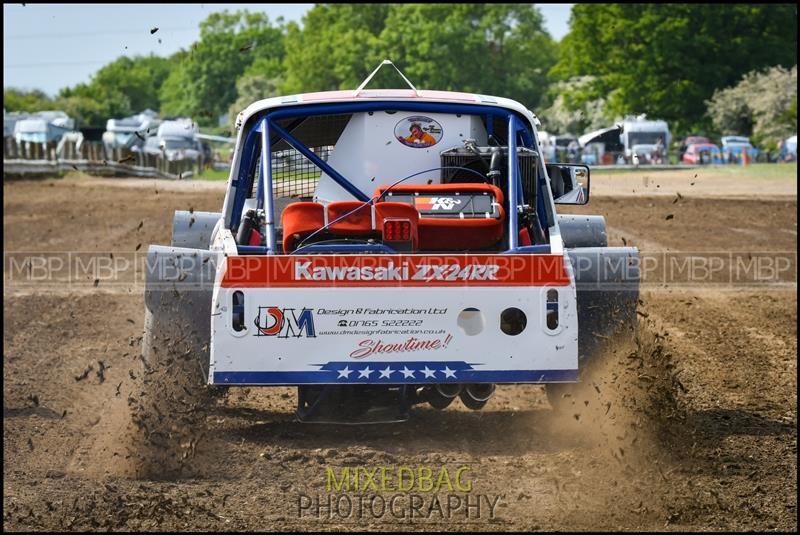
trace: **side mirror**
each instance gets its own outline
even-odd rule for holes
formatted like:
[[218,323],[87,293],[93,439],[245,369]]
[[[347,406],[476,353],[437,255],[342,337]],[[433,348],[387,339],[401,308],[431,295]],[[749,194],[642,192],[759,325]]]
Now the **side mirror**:
[[550,182],[555,204],[574,205],[583,205],[587,204],[589,200],[590,178],[590,171],[588,166],[580,164],[572,164],[559,163],[555,164],[546,164],[547,173],[550,178]]

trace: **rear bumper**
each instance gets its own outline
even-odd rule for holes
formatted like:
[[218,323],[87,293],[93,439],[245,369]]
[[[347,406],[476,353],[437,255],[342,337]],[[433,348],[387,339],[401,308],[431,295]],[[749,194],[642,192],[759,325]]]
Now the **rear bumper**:
[[[571,264],[561,255],[457,255],[442,256],[398,255],[329,255],[229,258],[218,274],[212,302],[210,383],[217,385],[252,385],[362,384],[385,385],[452,383],[539,383],[576,381],[578,374],[578,312]],[[234,302],[238,308],[236,328],[232,325]],[[556,326],[547,323],[555,311],[559,319]]]

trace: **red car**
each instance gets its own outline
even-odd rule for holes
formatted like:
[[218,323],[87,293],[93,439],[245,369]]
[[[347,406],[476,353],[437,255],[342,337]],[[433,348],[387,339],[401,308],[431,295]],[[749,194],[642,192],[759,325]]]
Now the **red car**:
[[708,137],[700,136],[689,136],[683,141],[682,145],[686,147],[693,144],[710,144],[711,142]]
[[682,140],[679,146],[679,158],[682,162],[683,156],[687,150],[688,147],[693,144],[707,144],[712,142],[705,136],[694,135],[692,136],[688,136]]
[[719,147],[711,143],[696,143],[688,146],[681,159],[682,163],[687,164],[721,164],[722,161]]

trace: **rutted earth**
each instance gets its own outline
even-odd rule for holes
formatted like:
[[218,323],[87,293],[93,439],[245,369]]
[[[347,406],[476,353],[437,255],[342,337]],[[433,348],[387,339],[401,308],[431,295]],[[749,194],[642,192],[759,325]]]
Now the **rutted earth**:
[[[735,253],[789,258],[789,266],[777,278],[736,285],[718,275],[707,284],[671,285],[654,276],[642,289],[638,340],[609,346],[607,358],[588,384],[555,412],[539,386],[501,386],[483,411],[473,413],[457,402],[442,412],[420,405],[405,424],[366,426],[305,425],[294,422],[295,389],[234,389],[198,403],[189,393],[160,418],[167,435],[185,437],[185,471],[177,477],[142,464],[143,448],[136,423],[147,404],[147,370],[140,359],[144,306],[138,275],[130,269],[116,281],[97,280],[87,271],[57,282],[21,283],[26,274],[35,279],[37,266],[11,263],[31,252],[76,252],[138,262],[149,243],[169,243],[173,209],[218,210],[223,198],[219,188],[161,186],[156,181],[68,180],[4,182],[4,454],[4,529],[265,530],[415,529],[492,530],[797,530],[797,320],[796,259],[797,235],[795,195],[741,198],[684,194],[618,198],[594,196],[590,205],[570,212],[605,214],[612,245],[635,244],[645,253]],[[417,475],[413,490],[375,490],[326,491],[326,472],[384,467],[431,468],[433,484],[445,466],[452,481],[431,493]]]

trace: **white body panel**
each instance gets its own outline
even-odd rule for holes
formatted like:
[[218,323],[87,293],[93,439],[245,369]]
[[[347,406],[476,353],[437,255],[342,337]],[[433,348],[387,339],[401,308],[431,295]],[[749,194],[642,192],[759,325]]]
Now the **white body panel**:
[[[210,384],[327,384],[350,383],[390,384],[434,382],[484,382],[533,383],[576,379],[578,366],[578,327],[575,286],[569,261],[564,262],[569,281],[566,285],[491,286],[431,285],[408,287],[337,287],[335,281],[308,287],[226,287],[221,283],[225,262],[221,265],[212,299]],[[501,313],[512,306],[524,312],[527,326],[515,336],[501,331]],[[238,290],[244,294],[244,330],[237,332],[232,325],[232,294]],[[547,292],[554,289],[558,292],[558,327],[550,330],[546,322]],[[475,313],[461,314],[468,308],[479,309],[482,327],[475,329]]]
[[[347,124],[328,160],[331,166],[350,180],[358,189],[369,194],[379,185],[391,184],[409,175],[428,169],[436,170],[407,179],[403,184],[426,184],[430,179],[435,183],[440,183],[440,152],[455,147],[463,147],[463,139],[476,138],[478,145],[487,145],[487,133],[479,118],[474,116],[448,114],[397,112],[393,113],[377,112],[372,114],[356,112]],[[396,127],[417,117],[430,118],[441,126],[441,138],[435,145],[420,147],[407,146],[396,139]],[[326,174],[322,172],[314,199],[322,203],[353,199],[351,195]],[[408,137],[409,131],[402,127],[402,133]]]

